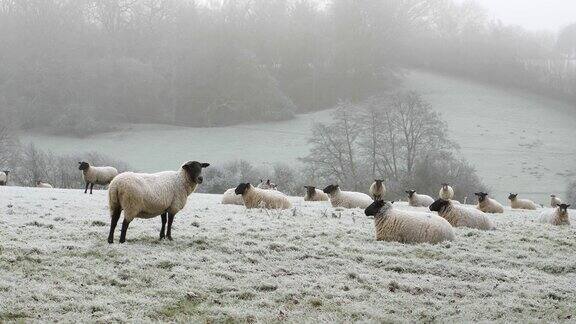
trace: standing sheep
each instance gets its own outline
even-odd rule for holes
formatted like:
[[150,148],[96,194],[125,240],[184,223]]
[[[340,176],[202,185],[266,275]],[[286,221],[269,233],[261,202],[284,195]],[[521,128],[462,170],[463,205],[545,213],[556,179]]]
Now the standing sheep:
[[527,199],[519,199],[517,198],[518,194],[510,193],[510,194],[508,198],[510,201],[510,205],[512,209],[522,209],[531,210],[535,210],[539,207],[532,201]]
[[267,190],[254,187],[249,183],[240,183],[235,190],[236,195],[241,195],[245,206],[249,209],[253,208],[276,209],[287,209],[291,208],[291,204],[286,195],[278,191],[272,190]]
[[242,196],[236,195],[235,190],[235,188],[231,188],[226,191],[223,195],[221,203],[222,204],[245,205],[244,204],[244,200],[243,202]]
[[52,188],[54,187],[50,184],[39,180],[37,181],[36,182],[36,187],[41,188]]
[[409,191],[405,191],[408,195],[409,201],[409,205],[413,207],[428,207],[434,202],[433,198],[427,195],[421,194],[417,194],[415,190],[407,190]]
[[570,225],[570,220],[568,212],[569,205],[561,203],[556,209],[546,210],[541,213],[540,220],[543,223],[548,223],[556,226],[565,225]]
[[446,241],[452,241],[455,237],[452,226],[444,219],[436,215],[429,213],[401,211],[393,208],[393,202],[385,202],[379,199],[365,209],[366,216],[374,216],[374,220],[376,231],[376,240],[381,241],[394,241],[402,243],[425,243],[434,244]]
[[495,200],[488,197],[488,193],[480,192],[474,194],[478,197],[478,204],[476,207],[483,212],[488,213],[502,213],[504,212],[504,208],[500,203]]
[[334,185],[330,185],[323,189],[324,193],[328,194],[331,203],[333,207],[354,208],[359,208],[364,209],[371,205],[373,201],[371,197],[363,193],[346,191],[341,191],[338,184]]
[[439,192],[439,198],[446,200],[452,200],[454,196],[454,191],[452,187],[447,183],[443,183],[441,188]]
[[428,208],[432,211],[436,211],[442,217],[448,221],[453,227],[465,227],[474,228],[482,230],[494,230],[495,227],[485,213],[477,209],[454,204],[451,200],[438,199]]
[[6,170],[0,172],[0,186],[6,186],[8,182],[8,179],[10,171]]
[[304,197],[304,201],[328,201],[329,199],[328,195],[314,186],[304,186],[305,190],[306,188],[306,193]]
[[[151,218],[161,215],[162,225],[160,233],[160,239],[167,238],[172,241],[171,232],[172,224],[176,214],[185,207],[189,195],[194,192],[197,186],[203,182],[202,169],[208,167],[209,163],[202,163],[195,161],[189,161],[184,164],[179,171],[168,171],[150,174],[127,172],[121,174],[114,178],[110,184],[108,192],[109,196],[109,205],[111,216],[111,225],[107,243],[113,243],[114,231],[123,209],[124,217],[121,230],[120,243],[125,243],[127,229],[131,221],[135,218]],[[166,222],[169,223],[165,235],[165,228]]]
[[91,165],[87,162],[79,162],[79,168],[82,172],[83,179],[86,185],[84,194],[86,194],[90,185],[90,194],[92,194],[93,188],[95,184],[106,186],[118,175],[117,169],[113,167],[96,167]]
[[386,188],[384,184],[384,180],[374,180],[374,182],[370,187],[369,192],[372,197],[374,201],[383,199],[386,193]]
[[552,194],[551,196],[550,194],[551,200],[551,206],[552,208],[556,208],[557,207],[563,203],[562,200],[557,197],[555,196],[557,195]]

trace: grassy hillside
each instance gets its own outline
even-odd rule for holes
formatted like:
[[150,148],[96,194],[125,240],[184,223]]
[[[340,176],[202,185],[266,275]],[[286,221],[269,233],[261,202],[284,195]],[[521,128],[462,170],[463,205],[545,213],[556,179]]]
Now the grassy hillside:
[[[576,158],[576,149],[573,144],[576,137],[576,108],[561,102],[518,91],[507,90],[465,80],[417,71],[406,74],[405,88],[421,92],[445,118],[448,122],[452,138],[461,145],[464,156],[476,166],[482,179],[492,188],[492,192],[500,201],[505,201],[508,192],[514,191],[544,203],[550,193],[562,194],[565,188],[567,175],[573,175]],[[217,128],[191,128],[156,125],[129,125],[122,131],[80,139],[30,134],[24,135],[24,141],[31,141],[44,148],[60,153],[73,153],[96,150],[127,162],[139,170],[154,171],[177,168],[181,161],[191,159],[205,160],[216,163],[240,158],[263,164],[273,163],[278,161],[295,163],[296,158],[308,154],[307,138],[310,132],[310,125],[315,121],[323,121],[329,119],[329,111],[300,116],[290,121]]]
[[[295,208],[285,211],[246,210],[243,206],[220,205],[220,195],[193,194],[186,208],[176,216],[173,232],[174,241],[158,241],[160,219],[136,220],[130,224],[126,244],[118,244],[119,226],[112,246],[107,243],[109,220],[105,191],[98,191],[92,196],[83,194],[81,190],[60,190],[1,187],[0,230],[2,237],[0,264],[0,321],[85,322],[139,322],[162,321],[200,322],[256,322],[267,323],[285,320],[289,323],[315,322],[430,322],[475,322],[479,321],[516,322],[534,321],[555,322],[576,318],[575,260],[573,256],[576,233],[574,227],[556,227],[536,222],[538,211],[523,212],[507,210],[505,215],[489,215],[499,229],[495,231],[481,231],[463,228],[455,229],[456,241],[437,245],[407,245],[374,241],[374,223],[358,209],[344,211],[332,208],[327,202],[307,203],[301,198],[291,198]],[[403,203],[394,208],[411,209]]]

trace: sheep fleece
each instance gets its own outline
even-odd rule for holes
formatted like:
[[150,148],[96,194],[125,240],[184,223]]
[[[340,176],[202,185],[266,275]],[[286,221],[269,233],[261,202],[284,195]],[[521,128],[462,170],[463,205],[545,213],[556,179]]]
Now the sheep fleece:
[[480,211],[487,213],[502,213],[504,212],[504,208],[500,203],[495,200],[490,198],[486,198],[486,199],[478,204],[477,207]]
[[365,209],[373,203],[373,199],[369,196],[363,193],[346,191],[342,191],[341,192],[339,188],[337,191],[329,195],[331,203],[333,207],[354,208],[360,208]]
[[428,243],[433,244],[449,240],[454,240],[455,236],[452,226],[444,219],[436,215],[428,213],[418,213],[389,209],[383,217],[375,217],[376,239],[380,241],[394,241],[404,243]]
[[83,171],[83,178],[86,183],[101,185],[106,185],[110,183],[118,174],[117,168],[111,167],[98,167],[90,166],[88,169]]
[[322,191],[318,189],[315,189],[315,193],[314,193],[313,197],[309,197],[307,192],[305,195],[304,200],[305,201],[328,201],[329,199],[328,195]]
[[269,190],[257,188],[251,186],[242,196],[244,204],[247,208],[254,208],[277,209],[287,209],[291,208],[291,204],[288,199],[288,197],[279,191]]
[[434,204],[434,199],[431,197],[427,195],[422,195],[415,193],[409,199],[409,205],[413,207],[429,207],[433,202]]
[[244,205],[244,202],[241,195],[236,195],[235,190],[235,188],[231,188],[226,191],[223,195],[221,203],[223,204]]
[[474,228],[482,230],[491,230],[495,229],[495,227],[489,218],[481,211],[474,208],[470,208],[460,205],[456,205],[452,204],[444,210],[444,212],[440,213],[440,216],[446,219],[452,226],[457,227],[465,227]]

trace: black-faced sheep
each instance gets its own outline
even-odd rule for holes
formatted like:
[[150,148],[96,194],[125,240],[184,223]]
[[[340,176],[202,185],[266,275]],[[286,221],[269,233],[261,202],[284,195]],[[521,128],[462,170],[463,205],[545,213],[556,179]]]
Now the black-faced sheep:
[[92,194],[93,188],[95,184],[104,186],[109,184],[118,174],[117,168],[106,166],[108,167],[96,167],[91,165],[87,162],[79,162],[79,170],[82,170],[83,179],[85,182],[85,195],[87,192],[90,185],[90,194]]
[[330,185],[323,189],[324,193],[328,194],[331,203],[333,207],[354,208],[359,208],[364,209],[371,205],[373,201],[371,197],[363,193],[346,191],[341,191],[338,184],[334,185]]
[[430,210],[438,212],[439,216],[445,219],[454,227],[466,227],[484,230],[494,230],[495,227],[485,213],[477,209],[455,204],[451,200],[437,199],[429,208]]
[[405,191],[408,195],[409,201],[409,205],[413,207],[428,207],[434,202],[433,198],[427,195],[421,194],[417,194],[415,190],[407,190],[409,191]]
[[518,194],[510,193],[509,197],[508,198],[510,201],[510,205],[512,209],[519,209],[534,210],[538,209],[538,207],[533,201],[526,199],[521,199],[517,198]]
[[478,197],[478,203],[477,208],[483,212],[488,213],[502,213],[504,212],[504,208],[500,203],[493,199],[488,197],[488,193],[480,192],[474,194]]
[[550,224],[558,226],[563,225],[570,225],[570,220],[569,216],[568,209],[571,206],[563,203],[556,208],[551,210],[546,210],[541,213],[540,218],[541,222]]
[[374,216],[374,220],[376,232],[376,240],[383,241],[394,241],[402,243],[426,243],[435,244],[441,242],[454,240],[455,236],[452,226],[444,219],[436,215],[429,213],[403,211],[394,209],[393,203],[377,200],[364,210],[367,216]]
[[241,195],[236,195],[235,190],[235,188],[231,188],[226,191],[223,195],[221,203],[222,204],[245,205],[243,200]]
[[[109,205],[111,216],[111,223],[108,242],[113,243],[114,231],[122,211],[124,211],[124,219],[121,230],[120,243],[125,243],[127,229],[131,221],[135,218],[151,218],[161,215],[162,223],[160,234],[160,239],[167,238],[172,241],[171,232],[172,224],[176,214],[185,207],[189,195],[194,192],[197,186],[203,182],[202,169],[208,167],[209,163],[203,163],[191,161],[184,164],[179,171],[168,171],[151,174],[125,172],[115,177],[109,185]],[[165,224],[169,224],[165,235]]]
[[329,198],[327,194],[313,186],[305,186],[304,188],[306,189],[306,193],[304,197],[304,201],[329,201]]
[[280,192],[275,190],[267,190],[254,187],[249,183],[242,183],[235,189],[235,193],[242,196],[246,208],[283,209],[287,209],[291,208],[291,204],[287,196]]

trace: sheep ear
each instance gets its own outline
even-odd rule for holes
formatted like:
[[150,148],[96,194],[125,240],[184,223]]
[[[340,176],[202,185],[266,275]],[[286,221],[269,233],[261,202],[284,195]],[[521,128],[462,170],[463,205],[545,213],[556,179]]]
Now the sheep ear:
[[569,204],[565,206],[567,207],[566,208],[568,209],[571,205]]
[[394,201],[389,202],[392,204],[394,204]]
[[208,163],[201,163],[201,167],[204,168],[206,168],[210,166],[210,164]]

